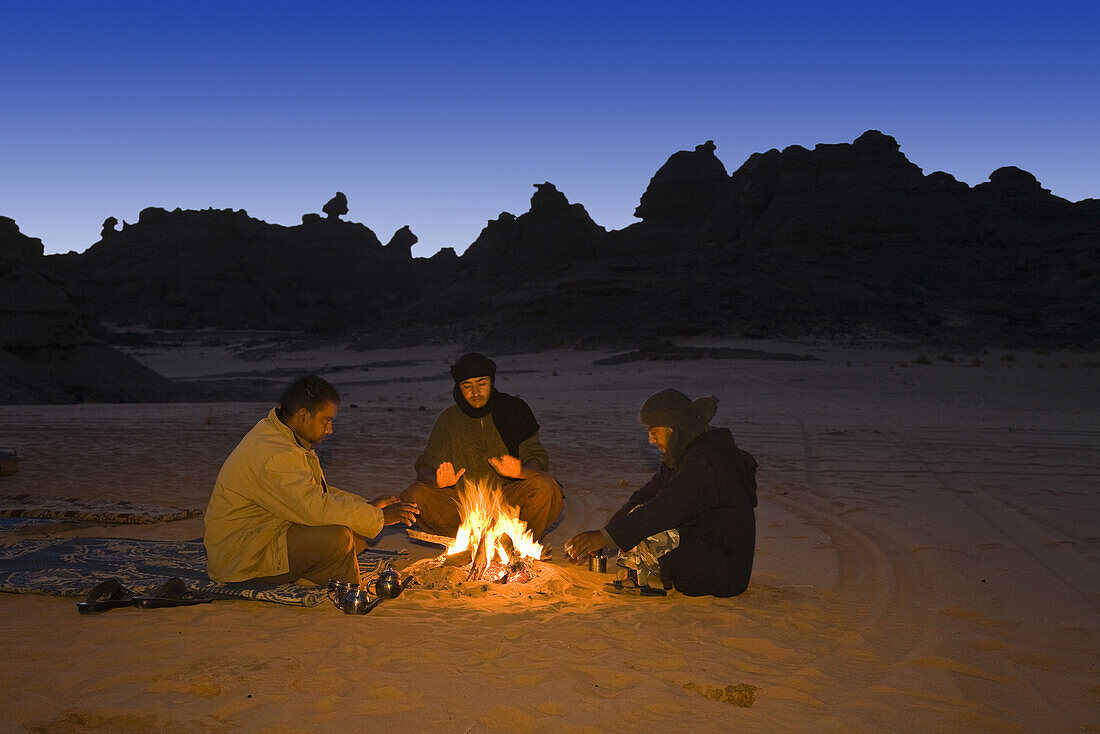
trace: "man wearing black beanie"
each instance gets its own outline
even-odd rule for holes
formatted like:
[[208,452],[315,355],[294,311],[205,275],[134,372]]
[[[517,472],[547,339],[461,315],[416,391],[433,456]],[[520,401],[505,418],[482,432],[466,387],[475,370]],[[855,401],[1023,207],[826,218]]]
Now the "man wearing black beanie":
[[[664,454],[660,470],[617,511],[603,528],[579,533],[565,544],[566,553],[579,562],[608,548],[621,550],[620,565],[632,569],[635,591],[648,592],[648,575],[658,576],[665,590],[673,588],[688,596],[712,595],[726,598],[743,593],[749,584],[755,550],[756,460],[738,447],[728,428],[713,428],[708,424],[717,407],[717,398],[707,396],[693,401],[677,390],[666,389],[649,396],[639,411],[639,422],[648,429],[650,443]],[[612,586],[624,590],[622,580]]]
[[494,387],[497,365],[480,353],[468,353],[459,358],[451,368],[454,404],[444,409],[437,418],[424,451],[415,463],[417,480],[400,495],[403,501],[416,503],[419,509],[418,525],[424,532],[454,537],[461,522],[458,489],[466,485],[502,489],[505,502],[519,509],[519,518],[525,522],[537,541],[562,512],[563,498],[559,483],[548,472],[548,455],[538,439],[539,426],[528,404],[520,398],[500,392]]

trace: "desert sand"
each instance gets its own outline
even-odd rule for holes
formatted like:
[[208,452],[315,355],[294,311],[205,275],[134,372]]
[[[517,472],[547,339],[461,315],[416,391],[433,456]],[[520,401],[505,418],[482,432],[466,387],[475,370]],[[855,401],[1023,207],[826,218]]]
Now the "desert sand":
[[[1100,357],[1081,353],[954,353],[921,346],[725,343],[815,356],[817,361],[710,360],[593,365],[604,353],[576,350],[500,356],[500,388],[530,402],[567,498],[564,516],[548,537],[554,560],[530,588],[412,588],[365,616],[347,616],[326,602],[311,609],[237,600],[173,609],[121,609],[95,616],[78,616],[73,598],[5,594],[0,600],[6,664],[0,672],[0,729],[45,732],[363,731],[516,732],[748,731],[755,732],[1100,732],[1100,560]],[[658,460],[635,416],[642,399],[664,386],[721,399],[713,425],[727,426],[760,463],[757,556],[751,587],[738,598],[635,598],[608,594],[602,585],[611,578],[565,562],[563,543],[579,530],[597,528],[656,468]],[[24,458],[20,473],[0,480],[0,492],[96,497],[202,509],[223,458],[274,402],[168,405],[0,406],[0,444],[17,448]],[[315,371],[330,378],[345,395],[334,437],[318,449],[330,483],[372,497],[402,490],[435,416],[450,400],[449,362],[461,352],[456,346],[351,353],[340,345],[307,351],[274,350],[267,361],[242,361],[230,345],[145,349],[134,356],[170,378]],[[182,539],[201,537],[202,519],[145,526],[85,526],[60,533]],[[399,568],[439,553],[388,527],[377,547],[407,550]]]

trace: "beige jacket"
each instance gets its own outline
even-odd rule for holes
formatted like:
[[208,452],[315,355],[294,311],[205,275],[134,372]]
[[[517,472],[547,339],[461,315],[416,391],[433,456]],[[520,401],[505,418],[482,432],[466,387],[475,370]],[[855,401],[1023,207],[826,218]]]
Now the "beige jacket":
[[226,460],[219,473],[206,511],[204,540],[210,579],[221,582],[233,582],[286,573],[289,569],[285,532],[291,523],[311,526],[343,525],[365,538],[377,535],[383,527],[383,512],[363,497],[326,485],[318,458],[312,448],[301,446],[291,430],[279,420],[274,409],[249,431]]

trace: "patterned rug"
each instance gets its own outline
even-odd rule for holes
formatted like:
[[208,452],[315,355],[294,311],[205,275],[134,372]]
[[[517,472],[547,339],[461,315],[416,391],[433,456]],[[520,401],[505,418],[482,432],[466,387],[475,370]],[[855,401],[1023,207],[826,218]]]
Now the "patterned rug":
[[70,530],[87,527],[93,524],[81,521],[70,521],[41,518],[16,518],[0,516],[0,541],[9,541],[11,536],[16,536],[26,534],[46,534],[62,530]]
[[[300,606],[313,606],[326,599],[327,589],[286,584],[277,586],[252,583],[216,583],[207,578],[205,549],[202,541],[170,541],[117,538],[68,537],[59,538],[29,539],[0,547],[0,592],[29,593],[83,597],[101,581],[114,578],[135,593],[148,592],[172,577],[179,577],[195,592],[223,599],[241,598]],[[364,576],[376,572],[405,552],[368,549],[359,555],[359,563]]]
[[0,495],[0,517],[19,518],[43,518],[126,524],[149,524],[179,520],[201,515],[203,510],[141,505],[126,501],[109,501],[85,498],[55,498],[24,494],[14,495]]

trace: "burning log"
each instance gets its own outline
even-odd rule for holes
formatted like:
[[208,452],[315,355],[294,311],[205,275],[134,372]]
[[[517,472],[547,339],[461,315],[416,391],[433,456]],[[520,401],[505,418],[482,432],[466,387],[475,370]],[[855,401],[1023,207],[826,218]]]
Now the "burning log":
[[497,543],[504,552],[507,559],[515,559],[517,556],[514,543],[508,534],[502,534],[497,538]]
[[463,519],[454,540],[448,547],[444,565],[461,568],[470,565],[466,581],[488,580],[503,583],[518,576],[530,578],[530,570],[525,559],[539,559],[548,553],[532,536],[530,530],[518,516],[518,509],[504,502],[502,493],[479,485],[460,493],[460,508]]
[[453,554],[444,556],[443,566],[463,567],[471,563],[472,559],[472,551],[468,548]]
[[488,555],[493,549],[488,547],[488,532],[483,532],[478,543],[477,548],[473,554],[471,566],[467,581],[472,581],[480,579],[488,567],[490,560]]

